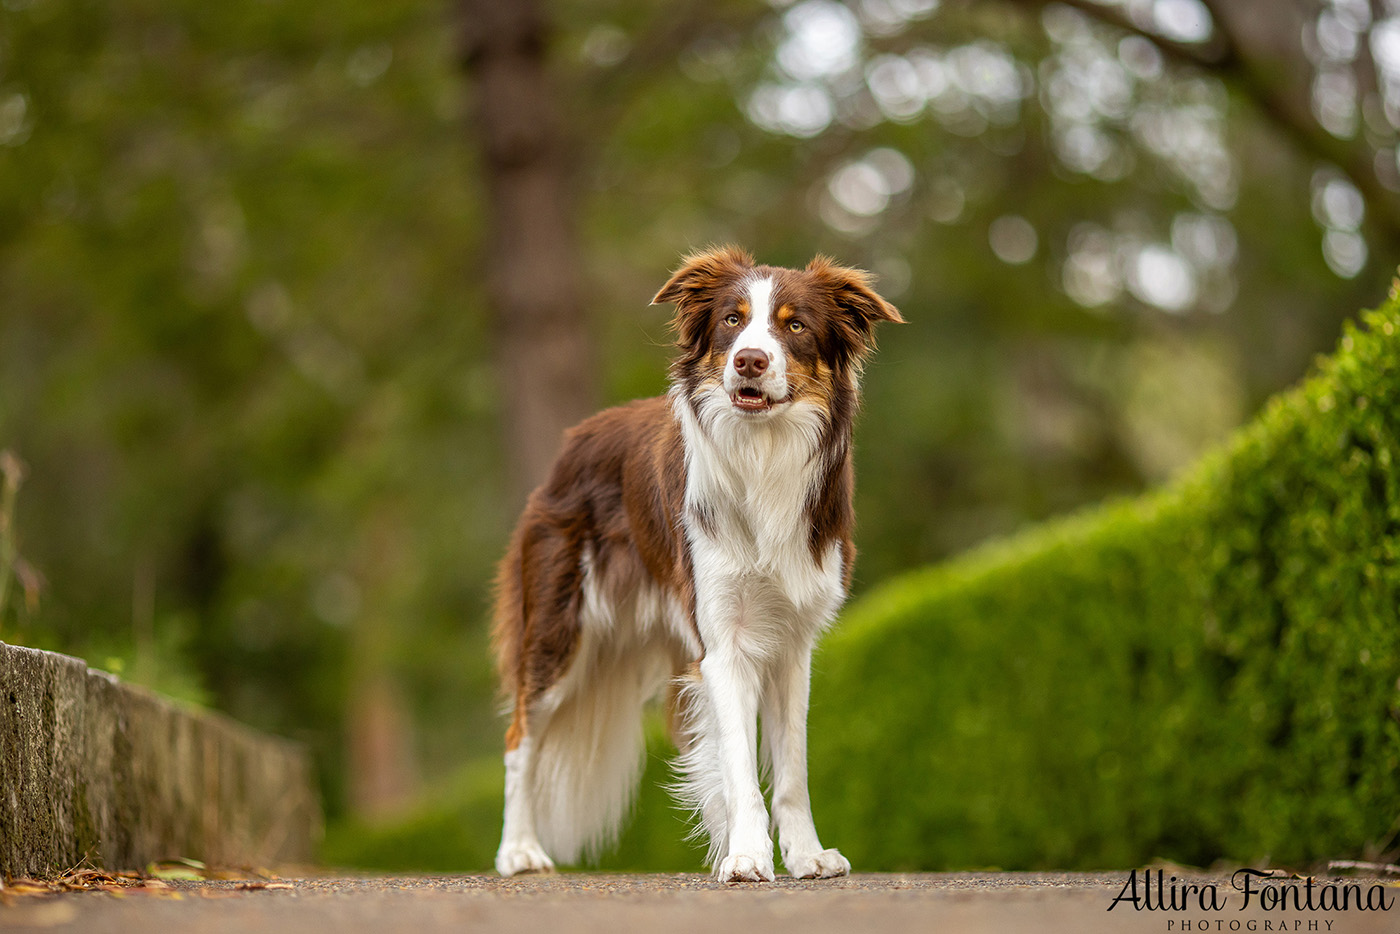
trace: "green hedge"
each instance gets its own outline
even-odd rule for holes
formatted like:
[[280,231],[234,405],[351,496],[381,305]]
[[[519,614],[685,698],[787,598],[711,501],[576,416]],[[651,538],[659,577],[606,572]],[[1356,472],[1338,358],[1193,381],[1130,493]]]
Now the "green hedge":
[[1393,300],[1345,335],[1339,349],[1303,387],[1276,399],[1256,421],[1174,485],[1156,494],[1048,525],[953,563],[900,578],[858,602],[816,662],[811,738],[813,798],[822,835],[862,868],[1123,867],[1161,857],[1204,866],[1218,859],[1295,864],[1328,858],[1376,855],[1394,849],[1400,824],[1400,624],[1400,362],[1400,302]]
[[[953,562],[892,581],[852,606],[815,661],[810,746],[813,802],[824,843],[841,847],[858,869],[1119,868],[1162,858],[1203,866],[1219,860],[1292,864],[1389,852],[1400,829],[1400,566],[1400,304],[1392,295],[1301,388],[1278,398],[1230,443],[1162,492],[1050,524]],[[398,826],[331,828],[328,861],[387,869],[486,869],[499,833],[500,767],[494,754]],[[666,743],[656,736],[636,820],[605,867],[697,870],[700,859],[660,787]]]

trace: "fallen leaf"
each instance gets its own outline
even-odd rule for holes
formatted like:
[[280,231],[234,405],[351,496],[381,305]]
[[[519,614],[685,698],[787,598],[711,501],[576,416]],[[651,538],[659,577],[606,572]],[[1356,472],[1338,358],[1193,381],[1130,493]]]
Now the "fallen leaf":
[[156,879],[169,879],[191,881],[202,881],[204,877],[201,870],[189,865],[190,861],[180,861],[167,863],[153,863],[147,866],[147,875]]

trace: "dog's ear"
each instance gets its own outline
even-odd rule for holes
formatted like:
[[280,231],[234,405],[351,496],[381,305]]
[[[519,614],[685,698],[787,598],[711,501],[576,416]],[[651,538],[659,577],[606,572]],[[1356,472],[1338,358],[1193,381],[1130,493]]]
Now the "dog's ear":
[[723,246],[687,255],[680,266],[652,300],[652,304],[671,302],[677,305],[673,325],[677,333],[677,343],[685,350],[693,352],[708,329],[711,306],[710,301],[720,289],[740,279],[754,267],[753,257],[739,247]]
[[896,308],[873,290],[871,274],[861,269],[839,266],[830,258],[819,254],[806,267],[829,292],[836,306],[843,312],[865,341],[872,346],[874,327],[879,322],[906,323]]
[[651,304],[671,303],[682,304],[691,299],[706,297],[719,287],[735,280],[754,266],[753,256],[732,244],[689,254],[684,257],[680,266],[652,300]]

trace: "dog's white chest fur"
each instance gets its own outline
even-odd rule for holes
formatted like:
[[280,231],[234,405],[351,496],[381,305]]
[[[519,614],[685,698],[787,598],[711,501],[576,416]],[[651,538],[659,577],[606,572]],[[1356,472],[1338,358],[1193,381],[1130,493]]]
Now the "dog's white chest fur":
[[723,622],[716,633],[701,631],[702,639],[735,638],[747,654],[764,655],[775,644],[806,643],[833,618],[844,596],[841,545],[833,542],[819,557],[812,556],[809,505],[823,466],[819,453],[820,413],[801,406],[762,421],[736,418],[727,412],[728,398],[719,393],[701,403],[698,415],[679,400],[675,406],[682,425],[686,454],[685,532],[690,546],[699,619]]

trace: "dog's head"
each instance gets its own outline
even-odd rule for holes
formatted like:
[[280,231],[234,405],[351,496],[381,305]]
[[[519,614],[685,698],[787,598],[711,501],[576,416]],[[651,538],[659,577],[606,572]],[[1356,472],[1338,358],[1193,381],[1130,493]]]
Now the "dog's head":
[[871,289],[871,276],[862,270],[840,266],[820,255],[801,270],[756,265],[748,253],[734,247],[724,247],[690,255],[652,301],[676,303],[674,326],[680,353],[672,365],[672,377],[693,400],[704,394],[726,395],[732,412],[740,417],[765,418],[795,402],[808,402],[829,410],[837,393],[854,390],[861,363],[874,345],[874,327],[880,321],[903,322],[899,312]]

